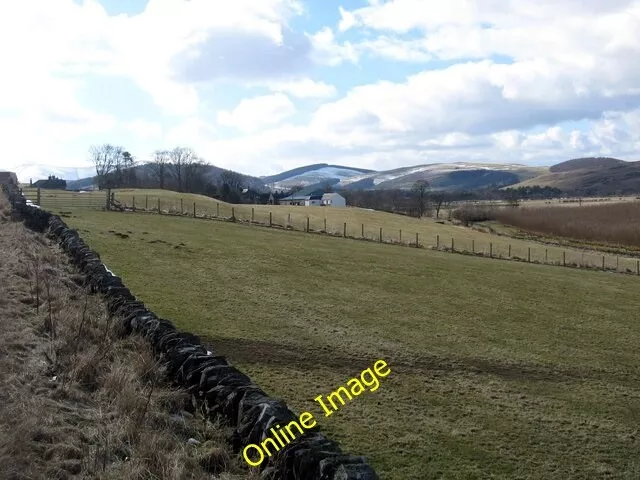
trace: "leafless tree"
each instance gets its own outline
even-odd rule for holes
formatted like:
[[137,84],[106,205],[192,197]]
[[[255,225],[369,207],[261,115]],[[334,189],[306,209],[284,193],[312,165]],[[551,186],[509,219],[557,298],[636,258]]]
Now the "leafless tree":
[[429,190],[430,187],[428,182],[425,180],[421,180],[416,182],[415,182],[412,188],[412,192],[416,200],[416,205],[418,209],[419,217],[422,217],[426,212],[428,200]]
[[124,152],[122,147],[119,147],[108,144],[102,144],[104,145],[93,146],[90,148],[89,153],[92,163],[93,162],[96,169],[96,180],[99,188],[103,188],[107,186],[111,186],[113,173],[117,171],[118,173],[122,167],[122,157]]
[[154,153],[154,157],[153,161],[149,163],[149,166],[155,179],[158,181],[160,189],[165,189],[165,181],[168,171],[171,158],[170,152],[166,150],[159,150]]
[[177,147],[169,152],[170,162],[170,170],[177,183],[178,191],[182,192],[184,191],[186,170],[190,167],[187,167],[199,160],[195,152],[191,148],[185,147]]
[[222,184],[224,185],[226,184],[232,190],[238,190],[242,189],[244,182],[244,178],[240,173],[230,170],[222,170],[220,174],[220,179]]
[[188,192],[193,192],[197,190],[201,190],[205,187],[206,183],[204,175],[207,164],[202,158],[194,157],[192,161],[184,164],[184,178],[185,190]]

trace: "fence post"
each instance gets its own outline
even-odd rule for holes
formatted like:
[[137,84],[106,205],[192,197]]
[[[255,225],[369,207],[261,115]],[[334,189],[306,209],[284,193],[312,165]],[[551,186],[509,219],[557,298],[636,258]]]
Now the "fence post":
[[161,201],[159,197],[158,198],[157,202],[158,204],[158,214],[161,214]]
[[235,222],[235,207],[232,207],[232,211],[231,220]]
[[361,237],[364,238],[364,224],[362,224],[361,227]]
[[148,210],[148,195],[145,195],[145,210]]
[[640,277],[640,260],[637,260],[637,275],[639,275]]
[[346,239],[347,233],[347,224],[348,223],[344,222],[343,234],[343,238],[344,236]]
[[508,247],[508,257],[511,258],[511,244],[509,244]]
[[549,249],[545,248],[545,263],[548,263],[548,250]]
[[290,211],[288,214],[287,227],[290,226],[291,222],[291,218],[290,218],[291,216]]
[[183,198],[180,199],[180,204],[181,208],[180,210],[181,216],[184,212],[183,205]]
[[383,236],[382,227],[380,227],[380,234],[379,241],[382,242],[383,240]]
[[563,266],[566,266],[566,251],[563,251]]
[[492,249],[492,242],[490,242],[490,257],[491,259],[493,257],[492,252],[493,254]]
[[[110,210],[110,203],[111,193],[110,189],[107,189],[106,196],[105,204],[105,208],[106,210]],[[40,188],[38,188],[37,191],[37,202],[39,206],[40,204]]]
[[602,259],[602,269],[605,270],[605,257],[603,254]]
[[309,226],[310,220],[308,216],[307,215],[306,224],[306,231],[308,234],[310,230]]
[[326,216],[324,219],[324,232],[327,233],[327,227]]
[[531,249],[532,248],[528,247],[528,261],[530,264],[531,260]]
[[452,236],[451,241],[451,249],[453,253],[455,251],[454,246],[454,239]]
[[620,270],[619,269],[619,256],[616,256],[616,271]]
[[135,195],[133,195],[132,202],[132,207],[134,212],[136,211],[135,200]]
[[269,225],[271,228],[272,224],[272,212],[269,212]]
[[193,202],[193,217],[196,218],[196,202]]
[[220,205],[218,201],[216,204],[216,217],[219,217],[220,216],[220,212],[219,211]]
[[436,245],[436,249],[439,249],[439,235],[437,235],[436,241],[437,239]]
[[475,253],[475,239],[472,239],[472,253]]
[[416,248],[420,247],[419,246],[419,235],[420,234],[416,233]]
[[403,230],[399,229],[399,242],[402,243],[402,231]]
[[251,212],[251,223],[254,223],[254,207],[252,207]]

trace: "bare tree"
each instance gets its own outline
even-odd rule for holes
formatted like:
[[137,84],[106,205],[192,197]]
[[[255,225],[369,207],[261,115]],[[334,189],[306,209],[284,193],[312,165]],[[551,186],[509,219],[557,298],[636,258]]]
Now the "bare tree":
[[206,170],[207,164],[202,158],[194,157],[192,161],[187,162],[184,166],[184,177],[185,191],[195,193],[196,190],[201,191],[206,187],[206,182],[204,176]]
[[228,185],[231,190],[238,190],[242,189],[244,183],[244,179],[241,173],[230,170],[222,170],[220,174],[220,179],[223,185],[225,184]]
[[418,209],[418,214],[420,218],[426,213],[430,184],[425,180],[420,180],[415,182],[412,188],[412,193],[414,194],[416,201],[416,205]]
[[195,152],[191,148],[185,147],[177,147],[169,152],[170,161],[170,171],[178,184],[178,191],[183,192],[184,190],[185,174],[188,166],[196,162],[198,158]]
[[439,218],[439,214],[443,204],[445,201],[445,194],[441,192],[434,195],[433,196],[433,202],[436,213],[436,218]]
[[96,146],[92,146],[89,151],[90,158],[96,169],[96,175],[95,179],[99,188],[104,188],[108,186],[112,186],[114,173],[118,171],[117,177],[122,167],[122,157],[123,151],[122,147],[118,147],[108,144]]
[[165,181],[168,171],[171,158],[170,152],[166,150],[159,150],[154,153],[154,157],[153,161],[149,163],[149,166],[155,179],[158,181],[160,189],[165,189]]

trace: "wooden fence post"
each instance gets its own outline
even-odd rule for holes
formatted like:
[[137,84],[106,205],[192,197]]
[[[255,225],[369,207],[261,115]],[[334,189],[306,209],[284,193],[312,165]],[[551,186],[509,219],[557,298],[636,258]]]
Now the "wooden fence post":
[[324,219],[324,232],[327,233],[327,227],[326,216]]
[[639,275],[640,277],[640,260],[637,260],[637,275]]
[[183,202],[183,198],[180,199],[180,204],[181,208],[180,209],[180,213],[182,214],[184,213]]
[[528,261],[530,264],[531,260],[531,249],[532,248],[528,247]]
[[232,207],[232,209],[231,220],[235,222],[235,207]]
[[158,197],[157,201],[158,207],[158,214],[161,214],[161,201],[159,197]]
[[511,244],[509,244],[508,247],[508,257],[511,258]]
[[619,269],[619,256],[616,256],[616,271],[620,270]]
[[383,234],[382,227],[380,227],[380,234],[379,241],[382,242],[383,240]]
[[475,239],[472,239],[472,253],[475,253]]
[[148,195],[145,195],[145,210],[148,210]]
[[219,217],[220,215],[220,210],[219,212],[220,206],[219,202],[217,202],[216,205],[216,217]]
[[454,246],[454,239],[452,236],[451,241],[451,248],[452,252],[455,251]]
[[603,254],[602,259],[602,269],[605,270],[605,257]]
[[566,251],[563,251],[563,266],[566,266]]
[[490,242],[490,258],[494,257],[493,256],[492,247],[492,242]]
[[134,213],[136,210],[135,199],[135,195],[133,195],[132,202],[132,206]]
[[545,263],[548,263],[548,250],[549,249],[545,248]]
[[288,213],[287,226],[290,226],[291,222],[291,216],[290,212]]
[[309,228],[310,221],[309,217],[307,217],[306,222],[306,232],[308,233],[310,230],[310,226]]
[[343,237],[345,237],[346,239],[347,233],[347,224],[345,221],[343,231]]
[[419,246],[419,235],[420,234],[416,233],[416,248],[420,247]]
[[193,205],[193,217],[196,218],[196,203],[194,200]]
[[436,249],[439,249],[439,235],[437,235],[436,242]]
[[364,224],[362,224],[361,227],[361,237],[364,238]]
[[251,223],[254,223],[254,207],[252,207],[251,212]]
[[272,224],[272,212],[269,212],[269,225],[271,228]]
[[399,242],[402,243],[402,229],[399,229]]

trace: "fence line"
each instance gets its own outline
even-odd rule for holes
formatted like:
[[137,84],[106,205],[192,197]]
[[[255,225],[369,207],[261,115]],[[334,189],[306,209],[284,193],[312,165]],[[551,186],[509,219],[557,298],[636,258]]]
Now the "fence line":
[[[495,244],[491,241],[484,245],[478,245],[475,239],[462,239],[451,236],[443,238],[437,233],[430,242],[416,231],[415,239],[405,231],[404,242],[401,228],[395,232],[397,237],[377,225],[373,231],[363,223],[358,222],[360,236],[354,233],[348,222],[342,221],[339,228],[327,223],[326,217],[320,219],[321,225],[315,224],[309,216],[305,216],[301,224],[292,221],[290,212],[280,218],[271,211],[257,210],[254,207],[246,214],[236,212],[235,206],[230,207],[229,215],[220,214],[220,202],[216,202],[215,216],[207,209],[198,210],[196,202],[186,212],[181,198],[179,202],[171,202],[163,209],[160,198],[157,198],[157,208],[147,209],[133,208],[133,201],[130,207],[130,211],[162,214],[225,221],[271,228],[276,228],[318,234],[418,248],[427,248],[438,251],[529,263],[591,269],[613,272],[640,275],[640,260],[634,258],[606,255],[594,250],[577,250],[556,248],[550,252],[548,247],[538,249],[523,245],[506,242]],[[127,203],[119,203],[119,209],[125,211],[129,210]],[[145,206],[149,204],[147,195]]]

